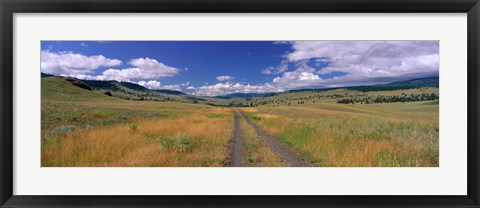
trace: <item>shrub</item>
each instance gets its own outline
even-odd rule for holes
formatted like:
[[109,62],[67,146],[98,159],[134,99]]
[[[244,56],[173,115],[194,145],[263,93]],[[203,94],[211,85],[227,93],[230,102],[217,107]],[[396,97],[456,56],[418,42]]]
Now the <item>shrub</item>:
[[130,126],[130,131],[133,133],[138,133],[139,131],[139,127],[138,123],[131,123]]
[[128,120],[128,117],[124,114],[122,113],[118,115],[118,118],[125,121],[126,120]]
[[249,162],[254,164],[258,162],[258,158],[256,156],[250,155],[248,158],[248,160]]
[[53,129],[49,132],[49,135],[55,137],[55,136],[66,135],[73,133],[75,131],[76,127],[75,125],[61,125],[63,126],[58,126]]
[[172,150],[184,152],[190,152],[192,151],[194,147],[193,143],[190,138],[186,134],[182,133],[177,133],[177,134],[169,136],[167,136],[161,139],[160,144],[163,149],[167,150],[171,149]]
[[62,138],[58,137],[46,137],[41,139],[42,145],[56,145],[60,144],[60,143],[62,140]]
[[110,91],[106,91],[104,94],[108,96],[113,96],[111,92]]
[[174,148],[175,144],[175,141],[170,138],[165,138],[160,141],[162,142],[160,142],[163,149],[169,149]]

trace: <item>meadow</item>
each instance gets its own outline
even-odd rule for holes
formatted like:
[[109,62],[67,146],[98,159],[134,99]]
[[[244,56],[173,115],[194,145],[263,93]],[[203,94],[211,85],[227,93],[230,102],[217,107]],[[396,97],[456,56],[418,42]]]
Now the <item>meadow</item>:
[[42,133],[42,166],[106,166],[113,167],[138,166],[142,167],[157,166],[224,166],[229,156],[229,144],[233,128],[233,118],[228,109],[179,103],[162,103],[126,101],[114,102],[60,103],[53,102],[43,103],[42,113],[52,116],[44,116],[45,120]]
[[99,91],[88,91],[71,85],[63,79],[57,78],[43,78],[42,83],[41,124],[41,161],[42,167],[82,167],[95,166],[122,167],[133,166],[142,167],[161,166],[165,167],[176,166],[223,166],[228,162],[231,136],[233,129],[233,117],[229,109],[200,104],[172,102],[139,101],[127,100],[108,96]]
[[361,166],[370,167],[437,167],[439,163],[439,130],[438,101],[425,101],[423,102],[374,104],[362,105],[349,105],[333,103],[315,103],[298,106],[262,106],[250,110],[249,115],[256,123],[276,138],[307,158],[313,166],[330,167],[357,167]]
[[[126,99],[105,94],[103,90],[86,90],[64,79],[56,77],[42,78],[41,167],[224,167],[230,164],[234,131],[234,111],[246,113],[250,120],[296,154],[310,166],[323,167],[439,167],[439,100],[407,102],[356,104],[336,103],[340,96],[352,98],[383,96],[399,96],[438,93],[438,88],[424,88],[401,90],[365,92],[341,89],[317,92],[302,92],[282,93],[261,98],[245,99],[241,101],[252,107],[235,107],[220,104],[216,105],[193,102],[188,96],[166,95],[168,101],[143,100]],[[248,167],[284,167],[289,165],[242,116],[240,123],[243,150],[242,165]],[[136,91],[131,92],[130,96],[140,94]],[[214,102],[213,98],[207,102]]]

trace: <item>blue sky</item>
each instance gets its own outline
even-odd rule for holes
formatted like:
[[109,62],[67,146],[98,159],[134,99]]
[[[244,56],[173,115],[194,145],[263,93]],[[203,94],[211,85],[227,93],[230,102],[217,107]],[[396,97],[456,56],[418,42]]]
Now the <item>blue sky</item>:
[[234,93],[257,93],[276,92],[293,89],[306,88],[316,88],[378,84],[421,77],[438,76],[438,41],[293,41],[283,42],[261,41],[65,41],[41,41],[41,71],[50,74],[88,79],[125,81],[137,83],[151,89],[171,89],[199,95],[213,96]]

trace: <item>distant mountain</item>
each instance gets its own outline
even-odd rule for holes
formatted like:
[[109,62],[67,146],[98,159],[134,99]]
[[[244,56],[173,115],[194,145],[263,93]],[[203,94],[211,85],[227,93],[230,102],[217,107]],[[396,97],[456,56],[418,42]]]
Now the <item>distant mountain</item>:
[[427,77],[423,78],[420,78],[403,81],[398,81],[387,84],[369,85],[361,86],[339,87],[332,88],[310,89],[305,89],[289,90],[282,93],[288,93],[303,92],[312,91],[316,92],[334,90],[338,89],[342,89],[355,90],[364,92],[373,91],[382,91],[401,90],[417,88],[426,87],[439,87],[439,77]]
[[179,91],[173,90],[162,89],[158,89],[156,90],[151,90],[153,91],[161,93],[169,94],[174,95],[185,95],[185,93]]
[[[265,93],[232,93],[234,94],[230,94],[221,96],[216,96],[215,98],[227,99],[242,98],[247,98],[260,97],[264,97],[268,94]],[[269,94],[271,93],[267,93]]]
[[403,86],[422,87],[439,87],[439,77],[428,77],[424,78],[421,78],[404,81],[394,82],[388,84],[382,86]]

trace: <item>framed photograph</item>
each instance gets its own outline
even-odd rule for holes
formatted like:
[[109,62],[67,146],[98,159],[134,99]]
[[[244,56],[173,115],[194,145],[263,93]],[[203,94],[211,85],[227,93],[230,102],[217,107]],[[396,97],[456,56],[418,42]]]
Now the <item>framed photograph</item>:
[[181,0],[131,1],[127,0],[61,1],[40,0],[36,1],[1,1],[1,106],[0,207],[336,207],[382,206],[389,207],[479,207],[478,103],[479,97],[479,0],[385,1],[355,0],[335,1],[317,1],[267,0],[253,1]]

